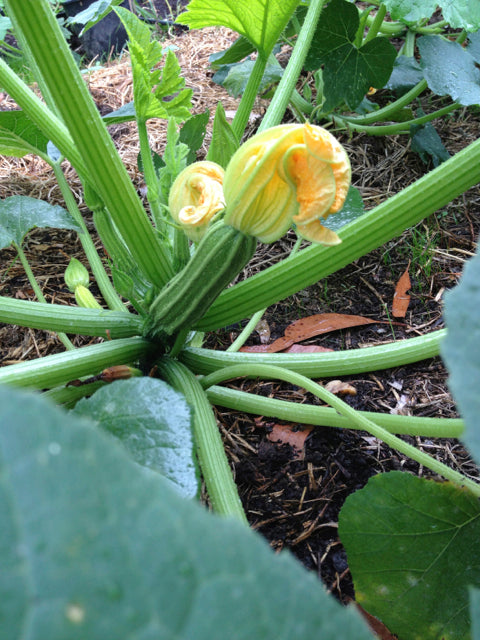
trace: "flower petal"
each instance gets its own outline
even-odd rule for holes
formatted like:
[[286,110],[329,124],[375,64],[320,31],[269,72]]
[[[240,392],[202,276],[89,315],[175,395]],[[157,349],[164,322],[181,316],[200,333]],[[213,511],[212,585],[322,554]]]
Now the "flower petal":
[[341,240],[335,232],[323,226],[319,220],[315,220],[306,224],[297,224],[297,230],[299,234],[309,241],[329,246],[340,244]]

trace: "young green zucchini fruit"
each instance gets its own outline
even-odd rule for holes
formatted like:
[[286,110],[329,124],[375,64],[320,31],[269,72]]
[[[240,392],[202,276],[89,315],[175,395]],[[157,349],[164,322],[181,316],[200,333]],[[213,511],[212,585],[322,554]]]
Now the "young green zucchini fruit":
[[223,290],[238,274],[254,255],[257,243],[256,238],[246,235],[221,221],[213,225],[202,239],[188,263],[160,292],[150,307],[144,328],[144,334],[148,339],[168,345],[172,343],[172,339],[180,330],[187,330],[196,324]]

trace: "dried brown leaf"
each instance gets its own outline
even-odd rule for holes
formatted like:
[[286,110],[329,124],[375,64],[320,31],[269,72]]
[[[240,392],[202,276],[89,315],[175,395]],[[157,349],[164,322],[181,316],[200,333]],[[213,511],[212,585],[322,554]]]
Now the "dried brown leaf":
[[411,283],[408,271],[409,271],[409,265],[398,281],[396,287],[393,300],[392,311],[392,316],[400,318],[405,318],[411,297],[406,293],[411,287]]

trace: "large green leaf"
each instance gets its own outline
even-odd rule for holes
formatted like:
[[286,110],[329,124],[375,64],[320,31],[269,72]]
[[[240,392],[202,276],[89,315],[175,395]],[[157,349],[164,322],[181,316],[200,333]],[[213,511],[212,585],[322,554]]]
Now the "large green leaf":
[[23,239],[27,232],[36,227],[46,227],[81,230],[67,211],[58,205],[52,205],[44,201],[26,196],[12,196],[0,201],[0,249],[8,247],[14,242],[18,245],[22,244]]
[[73,411],[77,416],[89,418],[123,442],[135,461],[141,465],[160,473],[185,497],[192,498],[198,494],[199,486],[198,476],[194,458],[190,411],[184,396],[173,389],[164,381],[148,377],[117,381],[98,390],[92,397],[80,400]]
[[27,154],[31,153],[38,154],[39,152],[46,155],[48,139],[24,113],[20,110],[0,112],[0,154],[8,156],[22,157]]
[[480,640],[480,589],[470,588],[470,613],[472,621],[472,640]]
[[[232,96],[236,98],[242,95],[246,87],[253,70],[255,64],[254,60],[248,59],[242,62],[221,66],[217,73],[213,76],[212,80],[223,86],[228,92]],[[267,64],[259,88],[259,92],[263,92],[272,85],[278,83],[282,76],[284,71],[280,64]]]
[[403,640],[467,640],[470,636],[469,599],[469,585],[480,586],[480,505],[475,495],[451,484],[422,479],[403,472],[393,472],[372,477],[366,487],[348,497],[340,514],[339,533],[346,550],[358,602],[368,611],[382,620],[390,630]]
[[0,389],[0,565],[0,638],[7,640],[102,640],[119,639],[144,640],[211,640],[216,638],[270,640],[337,640],[340,629],[342,640],[367,640],[372,637],[355,610],[342,607],[327,594],[313,574],[305,572],[288,554],[275,555],[259,536],[237,521],[215,517],[195,503],[178,497],[160,475],[149,473],[131,461],[123,448],[100,430],[49,405],[46,400],[6,388]]
[[426,80],[430,89],[438,95],[449,95],[456,101],[466,106],[480,103],[480,71],[476,66],[474,58],[458,43],[445,40],[438,36],[424,36],[418,39],[417,43],[421,58],[420,62]]
[[254,45],[256,49],[266,57],[270,54],[277,40],[284,29],[300,0],[191,0],[186,11],[179,16],[177,22],[197,29],[210,26],[224,26],[232,29],[249,40]]
[[445,301],[445,317],[448,330],[447,337],[442,345],[441,352],[450,374],[449,385],[458,404],[462,415],[465,420],[465,433],[462,439],[468,447],[478,463],[480,463],[480,395],[479,391],[480,379],[480,320],[479,316],[480,302],[480,255],[478,254],[467,262],[460,282],[453,290],[447,293]]
[[370,87],[382,88],[390,77],[397,54],[395,49],[385,37],[375,37],[359,48],[354,44],[359,26],[359,17],[357,8],[346,0],[333,0],[322,13],[304,66],[309,70],[317,70],[323,65],[323,74],[325,101],[323,108],[327,111],[344,102],[353,110],[361,102]]
[[394,20],[399,20],[409,23],[414,23],[423,19],[430,18],[439,5],[442,10],[444,19],[454,28],[460,28],[470,31],[476,31],[480,26],[480,3],[476,0],[421,0],[384,0],[384,4]]
[[164,52],[160,43],[152,37],[151,29],[130,11],[118,6],[115,11],[124,25],[128,35],[128,44],[132,65],[135,111],[137,119],[163,118],[174,117],[180,120],[186,120],[190,115],[192,89],[185,87],[185,81],[181,74],[181,70],[175,55],[171,49],[167,50],[164,62],[163,68],[155,67],[163,56]]
[[225,168],[226,168],[232,156],[239,147],[239,142],[237,137],[226,117],[225,111],[220,101],[217,106],[214,118],[212,134],[212,138],[206,158],[207,160],[215,162]]

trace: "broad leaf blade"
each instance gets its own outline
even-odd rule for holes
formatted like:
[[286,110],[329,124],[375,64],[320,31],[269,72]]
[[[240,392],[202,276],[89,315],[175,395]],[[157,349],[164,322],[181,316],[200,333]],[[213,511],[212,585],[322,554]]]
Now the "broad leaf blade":
[[180,24],[185,24],[192,28],[198,29],[210,26],[224,26],[232,29],[249,40],[261,54],[267,57],[271,52],[277,40],[284,29],[300,0],[192,0],[188,5],[186,12],[182,13],[177,20]]
[[28,153],[41,154],[46,154],[48,139],[36,126],[32,121],[27,118],[23,111],[17,110],[9,111],[0,112],[0,154],[8,156],[22,157]]
[[226,168],[232,156],[239,147],[239,142],[237,137],[226,117],[225,111],[221,102],[219,102],[216,109],[213,126],[212,134],[212,138],[206,158],[208,160],[215,162],[224,168]]
[[323,65],[323,74],[325,101],[323,108],[327,111],[344,102],[353,110],[358,105],[371,87],[382,88],[390,77],[397,52],[386,38],[376,37],[358,49],[354,43],[359,23],[358,11],[354,5],[344,0],[333,0],[322,13],[304,66],[309,70],[317,70]]
[[100,389],[90,398],[79,401],[73,411],[77,416],[89,418],[121,441],[137,463],[161,474],[186,498],[193,498],[198,494],[199,488],[198,476],[194,459],[190,412],[184,397],[164,382],[153,378],[145,377],[117,381]]
[[470,585],[480,586],[480,504],[472,493],[450,484],[421,479],[399,471],[372,477],[366,487],[348,497],[340,514],[339,535],[346,548],[358,602],[368,611],[382,620],[390,630],[404,640],[439,640],[467,640],[469,636],[468,589]]
[[459,284],[451,291],[447,293],[445,301],[445,315],[448,332],[440,350],[450,374],[449,385],[458,404],[466,425],[463,440],[475,458],[477,463],[480,463],[480,396],[479,391],[480,369],[480,324],[478,314],[480,306],[480,254],[477,253],[471,260],[467,262]]
[[452,99],[466,106],[480,103],[480,70],[476,67],[474,58],[459,43],[447,41],[437,36],[424,36],[418,39],[417,43],[421,58],[420,62],[429,88],[438,95],[450,95]]
[[0,201],[0,249],[8,247],[14,242],[20,246],[27,232],[36,227],[48,227],[81,231],[79,227],[67,211],[58,205],[52,205],[44,201],[25,196],[12,196]]
[[423,19],[430,18],[439,5],[442,10],[444,19],[448,22],[451,27],[464,29],[468,31],[476,31],[480,26],[480,4],[475,0],[423,0],[420,2],[417,0],[384,0],[384,4],[394,20],[400,20],[407,23],[413,23]]
[[2,535],[10,530],[10,545],[2,545],[2,567],[9,569],[0,573],[1,638],[39,640],[103,640],[117,638],[152,640],[209,640],[220,637],[235,640],[312,640],[336,640],[340,628],[343,640],[367,640],[372,637],[355,610],[343,608],[327,594],[312,573],[305,572],[288,554],[274,555],[262,539],[239,522],[213,516],[195,503],[181,499],[159,475],[147,473],[131,461],[122,447],[100,430],[53,407],[42,398],[5,388],[0,390],[0,524]]

